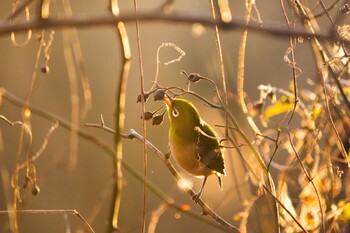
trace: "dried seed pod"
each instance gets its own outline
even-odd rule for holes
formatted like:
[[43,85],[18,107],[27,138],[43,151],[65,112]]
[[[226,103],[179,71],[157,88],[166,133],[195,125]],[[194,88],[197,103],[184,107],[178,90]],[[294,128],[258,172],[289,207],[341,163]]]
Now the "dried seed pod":
[[275,103],[276,101],[276,95],[274,91],[272,89],[267,95],[271,100],[272,103]]
[[253,116],[255,116],[257,114],[261,114],[262,109],[264,104],[262,103],[264,102],[257,101],[253,103],[253,108],[251,114]]
[[143,119],[147,121],[148,120],[152,119],[154,114],[151,112],[148,111],[144,113],[143,118],[141,115],[141,119]]
[[164,100],[165,92],[165,90],[161,89],[159,90],[157,90],[154,94],[154,101],[163,100]]
[[32,195],[36,196],[37,195],[40,193],[40,189],[38,185],[35,183],[34,183],[31,190]]
[[[144,93],[144,102],[146,102],[149,96],[149,94],[148,93]],[[141,100],[142,96],[140,93],[137,98],[137,103],[142,102]]]
[[199,76],[201,75],[195,73],[191,73],[188,77],[188,80],[191,82],[195,83],[199,82],[202,78],[202,76]]
[[41,70],[42,73],[45,74],[49,73],[49,69],[50,71],[49,66],[46,65],[42,67]]
[[24,184],[23,185],[24,190],[25,189],[28,188],[29,185],[31,181],[29,177],[26,175]]
[[153,117],[152,125],[161,125],[163,122],[163,118],[164,114],[160,114]]
[[202,79],[204,78],[200,75],[196,73],[192,73],[189,75],[185,72],[187,71],[182,70],[181,73],[181,74],[185,75],[190,82],[196,83],[200,81]]

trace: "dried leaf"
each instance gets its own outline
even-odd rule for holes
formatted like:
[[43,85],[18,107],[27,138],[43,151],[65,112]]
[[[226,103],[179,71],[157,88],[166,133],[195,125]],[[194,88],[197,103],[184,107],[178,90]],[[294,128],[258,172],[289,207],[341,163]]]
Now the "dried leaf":
[[269,194],[265,194],[260,196],[254,203],[250,210],[248,219],[247,224],[247,232],[252,233],[262,233],[279,232],[278,219],[275,199]]
[[339,35],[342,39],[350,40],[350,25],[343,25],[341,26],[337,26],[337,31]]
[[317,103],[314,107],[312,111],[312,120],[316,120],[320,115],[321,114],[323,109],[321,104]]
[[350,4],[346,4],[344,5],[339,8],[339,12],[342,14],[349,14],[350,10]]

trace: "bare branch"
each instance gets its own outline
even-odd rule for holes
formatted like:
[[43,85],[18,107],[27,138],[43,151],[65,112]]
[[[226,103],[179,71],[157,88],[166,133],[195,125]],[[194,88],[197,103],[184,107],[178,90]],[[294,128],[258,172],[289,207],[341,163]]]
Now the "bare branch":
[[201,15],[175,12],[177,13],[166,14],[156,11],[158,12],[140,12],[136,14],[130,13],[124,13],[117,16],[112,16],[108,14],[98,15],[77,15],[70,17],[60,17],[43,19],[35,18],[28,21],[19,20],[13,23],[9,23],[8,20],[4,20],[0,21],[0,35],[7,34],[13,32],[27,31],[29,29],[57,28],[68,27],[82,27],[105,26],[113,26],[120,22],[128,23],[136,20],[145,21],[155,21],[179,23],[183,24],[184,23],[199,23],[205,26],[212,27],[216,25],[223,30],[248,29],[252,31],[275,36],[286,37],[293,36],[307,38],[305,39],[316,38],[320,40],[338,41],[346,44],[350,44],[350,41],[333,34],[325,33],[312,33],[308,32],[302,28],[295,29],[291,29],[287,27],[278,27],[265,25],[263,26],[259,23],[251,22],[247,25],[243,20],[235,19],[229,22],[223,22],[219,19],[215,19]]

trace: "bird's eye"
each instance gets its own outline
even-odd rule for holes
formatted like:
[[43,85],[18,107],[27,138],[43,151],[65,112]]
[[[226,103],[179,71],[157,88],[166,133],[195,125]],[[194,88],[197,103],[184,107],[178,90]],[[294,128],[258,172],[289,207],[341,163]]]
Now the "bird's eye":
[[172,116],[176,118],[177,117],[179,116],[179,113],[177,109],[175,108],[173,108],[172,112]]

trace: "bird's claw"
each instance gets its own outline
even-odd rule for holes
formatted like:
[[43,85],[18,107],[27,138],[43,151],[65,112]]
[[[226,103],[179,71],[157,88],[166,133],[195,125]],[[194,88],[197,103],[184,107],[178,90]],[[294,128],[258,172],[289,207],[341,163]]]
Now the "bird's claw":
[[192,198],[195,203],[198,203],[199,200],[201,195],[198,193],[197,193],[193,195]]
[[170,159],[171,154],[170,150],[168,153],[167,151],[164,155],[166,159]]
[[220,145],[222,142],[228,141],[228,138],[221,138],[219,141]]

